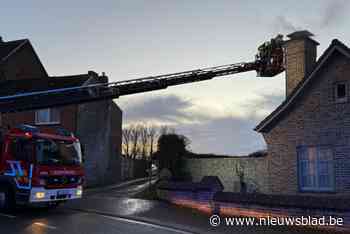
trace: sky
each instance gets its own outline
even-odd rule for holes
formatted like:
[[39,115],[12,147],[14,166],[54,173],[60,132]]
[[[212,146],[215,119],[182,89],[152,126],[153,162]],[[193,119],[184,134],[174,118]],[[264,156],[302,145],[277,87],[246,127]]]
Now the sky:
[[[0,35],[5,41],[23,38],[29,38],[50,76],[68,75],[86,73],[91,69],[99,73],[105,72],[111,81],[117,81],[233,63],[253,61],[258,45],[280,33],[285,35],[297,30],[306,29],[315,34],[314,39],[320,42],[318,49],[318,56],[328,47],[332,39],[337,38],[350,46],[350,21],[345,17],[350,7],[350,2],[345,0],[266,1],[238,0],[197,1],[193,0],[123,0],[97,1],[81,0],[69,1],[65,0],[55,1],[40,0],[30,1],[20,1],[15,0],[3,2],[0,11]],[[261,135],[252,129],[285,99],[285,77],[284,73],[272,78],[258,78],[254,71],[197,83],[168,88],[164,90],[122,97],[114,101],[123,109],[123,125],[140,122],[171,126],[179,133],[188,137],[191,141],[191,150],[200,153],[210,153],[232,155],[243,155],[265,148],[265,143]]]

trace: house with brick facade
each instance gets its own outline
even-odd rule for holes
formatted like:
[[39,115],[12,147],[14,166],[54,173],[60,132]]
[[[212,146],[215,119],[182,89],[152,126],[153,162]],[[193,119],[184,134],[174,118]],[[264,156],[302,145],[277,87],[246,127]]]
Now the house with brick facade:
[[350,194],[350,49],[342,43],[335,39],[318,59],[316,55],[317,47],[319,43],[312,38],[312,34],[306,31],[300,31],[288,35],[289,39],[285,44],[286,80],[286,100],[254,129],[262,134],[267,144],[268,154],[267,158],[269,192],[281,194],[302,194],[342,196]]
[[[104,100],[85,104],[64,106],[55,108],[49,108],[41,110],[2,114],[0,123],[2,128],[7,128],[15,126],[19,124],[29,124],[34,125],[40,128],[64,128],[74,133],[81,141],[84,156],[87,180],[88,185],[106,184],[118,181],[120,177],[121,134],[122,112],[115,102],[111,100]],[[0,39],[0,96],[10,95],[27,92],[39,91],[58,88],[62,88],[86,85],[94,83],[103,83],[108,82],[108,78],[104,75],[100,76],[93,71],[83,74],[68,76],[49,76],[29,40],[26,39],[22,40],[10,41],[6,42]]]

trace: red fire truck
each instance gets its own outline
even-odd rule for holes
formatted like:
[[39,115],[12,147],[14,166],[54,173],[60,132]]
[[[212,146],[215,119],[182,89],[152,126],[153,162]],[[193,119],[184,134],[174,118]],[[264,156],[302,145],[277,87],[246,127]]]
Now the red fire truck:
[[[54,204],[71,199],[80,198],[82,194],[83,172],[81,163],[82,159],[80,145],[78,139],[65,131],[59,131],[55,133],[42,132],[37,128],[27,125],[23,125],[10,131],[2,138],[0,160],[0,207],[7,208],[14,204],[50,203]],[[237,63],[162,75],[109,83],[102,83],[46,90],[37,90],[0,97],[0,113],[4,113],[53,107],[118,98],[122,96],[163,89],[173,86],[208,80],[218,77],[256,70],[260,77],[272,77],[284,71],[284,60],[283,35],[278,35],[277,37],[259,47],[259,51],[254,61],[250,62]],[[298,34],[312,35],[306,31],[302,31]]]
[[79,140],[71,133],[63,129],[55,129],[43,131],[36,127],[28,125],[20,125],[2,134],[0,146],[1,150],[0,159],[0,209],[11,209],[17,204],[27,205],[40,204],[44,204],[50,206],[55,206],[62,202],[72,199],[77,199],[82,197],[82,187],[84,180],[84,174],[82,164],[82,154]]

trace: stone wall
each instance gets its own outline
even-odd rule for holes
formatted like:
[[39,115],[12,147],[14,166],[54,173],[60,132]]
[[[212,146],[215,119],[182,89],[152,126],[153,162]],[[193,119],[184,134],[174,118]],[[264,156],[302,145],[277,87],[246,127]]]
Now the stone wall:
[[240,181],[239,177],[236,171],[238,170],[242,170],[244,175],[244,181],[247,187],[247,192],[255,192],[266,193],[268,192],[267,169],[267,164],[266,157],[227,157],[225,158],[213,158],[191,159],[186,159],[186,167],[190,174],[194,182],[198,182],[205,176],[218,176],[224,186],[224,191],[238,192],[241,190]]

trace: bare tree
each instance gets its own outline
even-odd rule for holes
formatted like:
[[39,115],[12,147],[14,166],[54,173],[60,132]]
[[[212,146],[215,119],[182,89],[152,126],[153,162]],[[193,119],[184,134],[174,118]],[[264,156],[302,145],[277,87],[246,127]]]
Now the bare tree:
[[131,139],[132,143],[131,156],[132,158],[136,158],[138,154],[139,156],[140,150],[140,131],[141,125],[140,124],[136,125],[132,125],[130,128],[131,132]]
[[123,154],[128,157],[135,158],[140,155],[145,158],[152,156],[157,149],[157,145],[158,139],[161,135],[174,134],[176,130],[165,125],[161,126],[158,126],[154,124],[138,123],[140,124],[133,124],[128,126],[123,129],[122,133],[123,145],[122,144],[123,150]]
[[168,133],[169,127],[165,125],[164,125],[160,127],[159,131],[159,135],[164,135]]
[[150,149],[149,154],[151,158],[153,154],[154,153],[154,149],[156,145],[158,136],[159,136],[157,129],[157,126],[153,125],[150,125],[148,131],[148,135],[150,147]]
[[166,125],[164,125],[160,127],[159,131],[159,135],[174,134],[175,134],[175,129],[170,127]]
[[123,128],[122,133],[122,147],[123,153],[126,157],[130,157],[131,153],[131,129],[129,128]]
[[148,156],[147,153],[147,149],[149,141],[148,134],[148,130],[149,132],[148,126],[145,124],[141,124],[139,128],[140,134],[140,145],[142,158],[144,159]]

